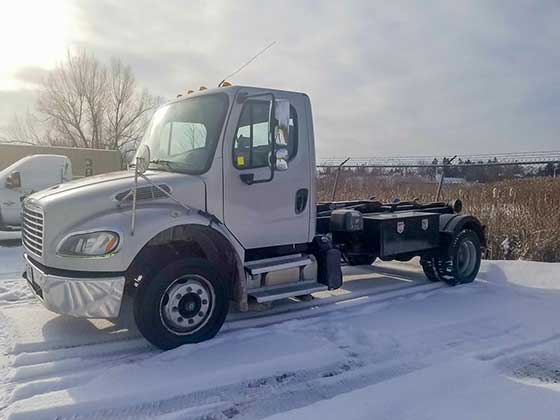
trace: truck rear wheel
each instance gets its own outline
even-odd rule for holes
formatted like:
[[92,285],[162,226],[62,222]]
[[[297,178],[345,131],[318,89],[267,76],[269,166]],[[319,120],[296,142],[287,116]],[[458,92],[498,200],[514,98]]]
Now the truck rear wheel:
[[448,255],[445,257],[440,257],[436,259],[436,268],[438,276],[447,283],[452,286],[469,283],[474,281],[479,271],[481,262],[481,244],[478,235],[473,231],[469,229],[464,229],[457,234],[450,243],[448,250]]
[[421,258],[420,263],[427,279],[433,282],[437,282],[441,280],[438,273],[436,268],[437,266],[437,258],[432,257],[430,258]]
[[228,287],[224,276],[210,263],[203,259],[192,258],[173,262],[167,265],[152,278],[141,281],[134,298],[134,317],[137,327],[145,338],[156,346],[164,350],[172,349],[184,344],[196,343],[210,339],[216,335],[223,324],[227,315],[229,307]]

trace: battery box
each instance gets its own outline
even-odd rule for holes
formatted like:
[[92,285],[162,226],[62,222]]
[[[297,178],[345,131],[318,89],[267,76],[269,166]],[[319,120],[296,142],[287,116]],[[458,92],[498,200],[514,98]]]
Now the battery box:
[[439,214],[426,212],[412,211],[408,212],[381,213],[371,214],[364,214],[363,219],[365,236],[369,249],[377,249],[379,257],[387,257],[431,249],[439,247]]

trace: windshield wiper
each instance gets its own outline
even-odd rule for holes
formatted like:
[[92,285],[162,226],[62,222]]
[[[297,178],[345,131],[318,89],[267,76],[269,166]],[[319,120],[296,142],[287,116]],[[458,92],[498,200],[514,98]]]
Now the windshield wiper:
[[157,159],[156,160],[152,160],[148,163],[164,166],[166,167],[171,171],[173,171],[173,167],[172,164],[175,163],[175,162],[167,160]]

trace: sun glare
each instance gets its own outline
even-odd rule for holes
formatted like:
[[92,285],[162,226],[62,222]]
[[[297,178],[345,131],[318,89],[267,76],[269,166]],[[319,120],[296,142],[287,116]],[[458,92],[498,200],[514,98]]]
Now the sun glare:
[[48,1],[34,0],[25,0],[9,1],[5,0],[1,2],[2,11],[0,15],[0,89],[15,89],[21,86],[23,82],[19,81],[16,76],[19,69],[28,66],[36,66],[44,68],[49,68],[64,54],[68,24],[67,19],[67,6],[63,0],[52,0]]

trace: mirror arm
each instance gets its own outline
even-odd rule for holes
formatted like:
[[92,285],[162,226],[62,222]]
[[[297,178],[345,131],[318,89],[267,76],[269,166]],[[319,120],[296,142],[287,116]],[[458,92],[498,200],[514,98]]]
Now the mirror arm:
[[276,99],[274,95],[275,94],[271,94],[272,99],[271,100],[271,104],[269,114],[270,112],[269,119],[269,136],[270,136],[269,140],[271,143],[271,154],[269,160],[271,175],[270,173],[270,178],[266,182],[272,181],[274,179],[276,162],[276,158],[275,153],[276,149],[275,132],[274,134],[276,122],[275,117],[275,107]]

